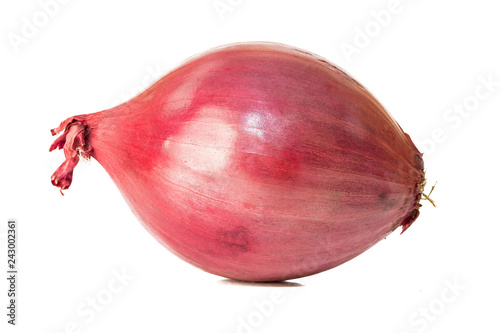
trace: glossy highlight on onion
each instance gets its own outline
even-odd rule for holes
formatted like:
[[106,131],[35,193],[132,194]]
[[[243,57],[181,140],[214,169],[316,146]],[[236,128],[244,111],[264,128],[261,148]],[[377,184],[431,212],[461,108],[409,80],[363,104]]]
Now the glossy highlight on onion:
[[116,184],[133,211],[152,235],[165,246],[184,260],[208,272],[233,279],[249,281],[278,281],[311,275],[337,266],[361,254],[400,226],[404,232],[417,218],[425,180],[422,156],[408,136],[382,106],[363,86],[337,67],[321,57],[290,46],[272,43],[241,43],[216,48],[188,60],[135,98],[108,110],[69,118],[52,131],[53,135],[61,133],[49,150],[64,149],[66,160],[52,175],[52,183],[63,191],[71,185],[74,168],[81,158],[93,158],[101,164]]

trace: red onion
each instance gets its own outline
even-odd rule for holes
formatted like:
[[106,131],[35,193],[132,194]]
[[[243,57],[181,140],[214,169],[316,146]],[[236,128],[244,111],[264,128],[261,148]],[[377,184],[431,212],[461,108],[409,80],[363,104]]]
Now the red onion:
[[421,196],[425,182],[422,156],[409,137],[366,89],[336,66],[313,54],[284,45],[269,43],[250,43],[225,46],[190,59],[132,100],[105,111],[68,118],[52,131],[53,135],[63,132],[49,150],[64,148],[66,160],[52,175],[52,184],[65,190],[71,185],[73,169],[81,158],[94,158],[104,167],[147,230],[169,249],[185,260],[211,273],[234,279],[252,281],[277,281],[311,275],[339,265],[362,253],[400,226],[405,231],[418,216]]

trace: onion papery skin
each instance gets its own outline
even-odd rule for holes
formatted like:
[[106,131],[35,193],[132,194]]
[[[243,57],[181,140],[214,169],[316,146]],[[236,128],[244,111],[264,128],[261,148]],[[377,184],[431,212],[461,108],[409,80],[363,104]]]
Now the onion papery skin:
[[208,272],[233,279],[248,281],[279,281],[311,275],[337,266],[361,254],[400,226],[406,230],[418,216],[419,203],[425,181],[422,156],[408,136],[382,106],[365,88],[344,72],[321,57],[286,45],[271,43],[240,43],[217,48],[189,59],[141,94],[125,103],[101,112],[68,118],[52,134],[63,132],[50,149],[63,148],[67,159],[52,177],[53,185],[67,190],[79,158],[95,158],[112,178],[132,209],[150,233],[166,247],[188,262]]

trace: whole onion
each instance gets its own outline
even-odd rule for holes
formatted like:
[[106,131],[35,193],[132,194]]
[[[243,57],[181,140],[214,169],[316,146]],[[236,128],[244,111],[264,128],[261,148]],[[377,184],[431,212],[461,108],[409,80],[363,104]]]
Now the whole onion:
[[410,138],[367,90],[343,71],[324,59],[305,51],[284,45],[271,43],[245,43],[220,47],[190,59],[132,100],[105,111],[68,118],[52,131],[53,135],[63,132],[49,150],[64,148],[66,160],[52,175],[52,184],[65,190],[71,185],[73,169],[81,158],[94,158],[104,167],[147,230],[169,249],[188,262],[211,273],[234,279],[250,281],[277,281],[311,275],[339,265],[362,253],[400,226],[405,231],[418,216],[421,196],[425,182],[422,157]]

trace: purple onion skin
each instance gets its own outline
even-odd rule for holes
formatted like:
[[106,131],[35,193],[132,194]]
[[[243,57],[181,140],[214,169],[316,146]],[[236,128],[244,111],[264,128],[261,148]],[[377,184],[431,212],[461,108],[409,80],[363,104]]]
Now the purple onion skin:
[[408,136],[375,98],[361,85],[337,67],[316,55],[284,45],[269,43],[232,44],[212,50],[189,60],[128,102],[104,111],[68,118],[52,134],[65,131],[50,149],[64,148],[67,161],[53,174],[52,183],[64,190],[71,184],[73,170],[80,157],[96,159],[110,175],[134,212],[157,240],[186,261],[208,272],[233,279],[249,281],[279,281],[311,275],[337,266],[361,254],[400,226],[404,232],[418,216],[422,192],[425,182],[422,156]]

